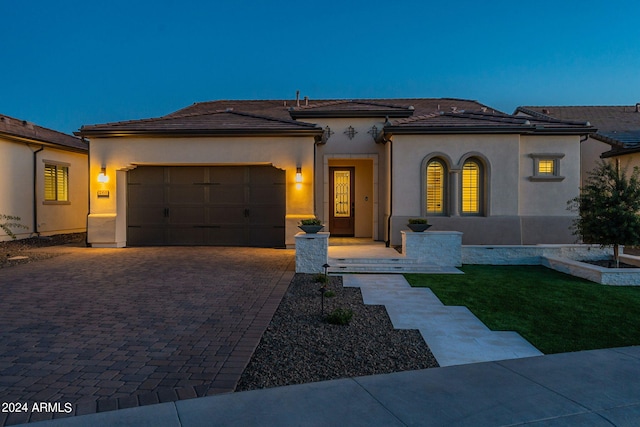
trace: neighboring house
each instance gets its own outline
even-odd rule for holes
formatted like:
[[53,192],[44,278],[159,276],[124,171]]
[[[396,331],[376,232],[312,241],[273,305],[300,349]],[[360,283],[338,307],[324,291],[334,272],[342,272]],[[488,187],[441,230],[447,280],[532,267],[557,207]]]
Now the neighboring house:
[[[464,244],[505,244],[574,243],[569,227],[573,216],[566,209],[566,201],[577,195],[580,181],[580,139],[595,130],[587,124],[546,118],[526,118],[503,114],[475,101],[455,99],[383,99],[310,101],[310,100],[219,101],[198,103],[160,118],[83,126],[77,134],[90,139],[90,211],[88,219],[88,241],[95,246],[119,247],[127,245],[201,245],[293,246],[299,220],[318,215],[333,236],[353,236],[385,241],[391,245],[401,244],[401,233],[410,217],[427,217],[435,230],[456,230],[464,233]],[[109,182],[98,182],[101,171]]]
[[[19,239],[37,235],[51,235],[85,231],[88,206],[88,144],[78,138],[0,114],[0,213],[22,218],[19,222],[28,228],[13,230]],[[0,230],[0,241],[11,239]]]
[[616,158],[621,160],[621,165],[631,167],[640,165],[640,102],[634,106],[522,106],[517,108],[515,114],[519,114],[546,119],[553,117],[557,119],[587,121],[596,128],[597,132],[590,135],[588,139],[581,143],[582,149],[582,183],[586,177],[586,173],[594,168],[601,158]]

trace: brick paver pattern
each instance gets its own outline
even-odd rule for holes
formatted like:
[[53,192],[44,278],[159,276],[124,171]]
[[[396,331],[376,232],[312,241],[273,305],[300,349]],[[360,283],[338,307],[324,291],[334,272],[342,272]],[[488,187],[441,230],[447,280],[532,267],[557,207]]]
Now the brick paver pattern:
[[[49,259],[0,270],[0,402],[70,402],[73,406],[72,416],[233,391],[237,382],[286,290],[292,275],[293,251],[280,249],[203,247],[155,247],[114,249],[64,248],[68,253]],[[0,426],[67,415],[62,413],[5,414],[0,414]]]

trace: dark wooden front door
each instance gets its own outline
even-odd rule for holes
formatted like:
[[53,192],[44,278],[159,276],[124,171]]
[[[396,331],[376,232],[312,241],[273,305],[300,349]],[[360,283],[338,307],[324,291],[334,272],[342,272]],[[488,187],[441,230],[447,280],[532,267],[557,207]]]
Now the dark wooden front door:
[[128,222],[127,245],[212,245],[278,247],[284,246],[285,220],[285,172],[270,166],[255,166],[139,167],[128,172],[127,215]]
[[330,175],[330,198],[331,202],[330,211],[329,226],[331,235],[337,236],[354,237],[355,202],[354,198],[355,190],[355,167],[331,167],[329,171]]

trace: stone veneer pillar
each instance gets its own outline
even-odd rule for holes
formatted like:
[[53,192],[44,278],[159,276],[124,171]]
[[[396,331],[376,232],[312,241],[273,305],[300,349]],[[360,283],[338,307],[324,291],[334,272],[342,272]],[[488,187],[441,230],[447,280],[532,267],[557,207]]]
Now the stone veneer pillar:
[[462,232],[450,231],[435,231],[413,232],[401,230],[402,240],[402,253],[408,258],[416,259],[421,263],[436,266],[442,266],[457,267],[462,265]]
[[324,273],[323,265],[328,263],[328,244],[329,232],[322,232],[311,234],[300,232],[295,235],[296,269],[296,273]]

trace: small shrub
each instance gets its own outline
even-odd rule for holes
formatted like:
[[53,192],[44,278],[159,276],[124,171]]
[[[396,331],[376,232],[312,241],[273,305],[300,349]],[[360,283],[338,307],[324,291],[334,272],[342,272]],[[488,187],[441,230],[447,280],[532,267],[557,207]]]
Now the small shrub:
[[328,298],[333,297],[335,297],[336,293],[334,291],[330,290],[324,293],[324,296]]
[[350,309],[336,308],[327,316],[327,320],[330,324],[341,325],[345,325],[349,324],[353,316],[353,311]]
[[314,276],[314,282],[317,283],[328,283],[328,277],[327,277],[323,274],[319,273]]
[[408,221],[409,224],[428,224],[427,219],[421,218],[410,218]]
[[20,221],[20,217],[0,214],[0,222],[0,228],[9,236],[13,239],[16,239],[16,235],[11,228],[15,228],[28,229],[28,227],[16,221]]
[[300,224],[303,225],[322,225],[322,222],[317,218],[312,218],[308,219],[304,219],[300,221]]

